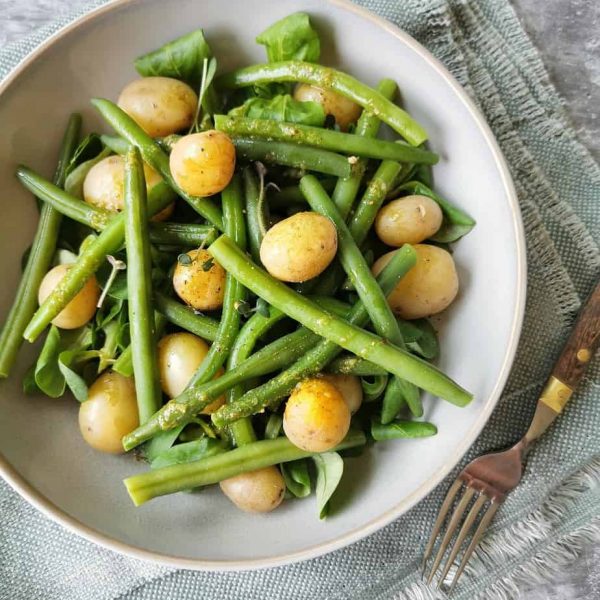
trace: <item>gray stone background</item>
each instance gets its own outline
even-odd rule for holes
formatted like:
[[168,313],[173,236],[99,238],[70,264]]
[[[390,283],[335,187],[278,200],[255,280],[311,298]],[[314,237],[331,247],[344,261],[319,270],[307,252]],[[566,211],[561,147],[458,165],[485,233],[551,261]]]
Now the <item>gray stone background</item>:
[[[596,158],[600,161],[600,0],[511,0],[513,5],[525,28],[540,51],[553,81],[564,98],[569,112],[580,137]],[[570,569],[556,573],[556,580],[522,594],[522,600],[600,600],[600,543],[586,549],[582,556]],[[16,40],[55,19],[58,14],[73,9],[85,0],[0,0],[0,46]]]

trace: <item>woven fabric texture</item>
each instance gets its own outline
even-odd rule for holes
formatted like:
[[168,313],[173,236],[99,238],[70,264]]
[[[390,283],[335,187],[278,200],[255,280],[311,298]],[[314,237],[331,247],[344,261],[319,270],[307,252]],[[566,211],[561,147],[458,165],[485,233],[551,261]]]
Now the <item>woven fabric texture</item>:
[[[360,0],[360,4],[405,29],[442,61],[482,109],[505,154],[516,185],[526,230],[529,275],[526,319],[515,366],[500,402],[484,431],[462,463],[483,452],[509,444],[526,430],[539,392],[580,305],[600,274],[600,169],[575,136],[563,106],[534,47],[525,34],[507,0]],[[0,599],[56,600],[236,598],[268,600],[315,598],[435,598],[435,594],[416,585],[423,547],[447,486],[442,485],[416,507],[384,529],[358,543],[324,557],[291,566],[246,573],[200,573],[172,570],[113,554],[67,532],[41,515],[0,481]],[[458,588],[455,599],[516,597],[518,576],[550,548],[569,558],[568,541],[589,530],[600,515],[600,465],[593,460],[600,452],[600,361],[595,360],[570,407],[531,455],[526,476],[498,514],[484,546]],[[20,60],[53,33],[77,16],[70,14],[19,43],[0,50],[0,77],[6,75]],[[517,535],[518,544],[503,544]],[[104,2],[90,2],[88,9]]]

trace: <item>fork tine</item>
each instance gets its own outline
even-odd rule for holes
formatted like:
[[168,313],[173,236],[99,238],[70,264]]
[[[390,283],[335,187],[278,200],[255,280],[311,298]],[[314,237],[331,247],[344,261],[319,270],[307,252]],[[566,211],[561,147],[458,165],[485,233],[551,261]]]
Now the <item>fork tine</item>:
[[492,503],[488,509],[484,514],[470,543],[462,558],[461,562],[448,590],[448,596],[451,593],[458,581],[465,568],[467,563],[486,530],[490,522],[493,518],[499,506],[499,503]]
[[440,588],[443,583],[461,548],[475,521],[483,506],[489,499],[481,493],[470,510],[463,524],[442,572],[439,579],[437,588]]
[[433,527],[431,535],[425,550],[422,562],[422,576],[424,576],[428,559],[433,549],[437,537],[447,514],[458,491],[462,485],[462,480],[457,479],[450,488],[442,505],[438,514],[438,516]]
[[467,489],[458,504],[452,516],[437,553],[429,576],[427,580],[427,584],[430,584],[441,561],[452,537],[466,510],[466,508],[476,492],[476,490],[468,486]]

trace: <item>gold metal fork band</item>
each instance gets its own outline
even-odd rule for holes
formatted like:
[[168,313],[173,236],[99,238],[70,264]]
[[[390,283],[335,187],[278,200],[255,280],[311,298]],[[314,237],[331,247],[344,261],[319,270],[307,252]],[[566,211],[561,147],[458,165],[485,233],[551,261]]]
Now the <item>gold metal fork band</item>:
[[573,393],[573,390],[556,377],[551,376],[541,394],[540,401],[556,412],[561,413]]

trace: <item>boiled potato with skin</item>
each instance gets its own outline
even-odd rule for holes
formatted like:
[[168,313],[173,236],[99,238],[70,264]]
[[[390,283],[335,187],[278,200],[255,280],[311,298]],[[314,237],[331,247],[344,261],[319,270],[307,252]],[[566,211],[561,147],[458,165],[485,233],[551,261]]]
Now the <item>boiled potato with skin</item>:
[[285,492],[285,482],[278,468],[274,466],[268,467],[241,474],[220,482],[221,490],[237,507],[246,512],[259,513],[270,512],[279,506],[283,500]]
[[348,407],[350,410],[351,414],[355,414],[361,406],[363,399],[363,389],[359,378],[353,375],[341,374],[326,374],[321,377],[335,386],[341,394]]
[[[388,297],[388,301],[393,311],[404,319],[416,319],[429,316],[440,312],[450,305],[458,293],[459,283],[453,257],[445,250],[434,245],[419,244],[414,246],[417,253],[417,263],[400,281]],[[373,272],[376,276],[391,259],[393,251],[379,258],[372,267]]]
[[118,100],[118,106],[125,112],[151,137],[167,136],[183,129],[189,129],[194,122],[198,101],[198,97],[192,88],[186,84],[176,79],[165,77],[145,77],[133,81],[126,86],[121,93]]
[[[100,290],[96,278],[92,275],[78,293],[52,321],[55,326],[64,329],[74,329],[83,326],[91,320],[96,312],[97,304],[100,294]],[[47,299],[72,266],[64,263],[51,269],[44,277],[40,285],[38,292],[38,301],[40,305]]]
[[97,450],[108,453],[117,454],[123,453],[122,438],[139,426],[139,419],[135,387],[133,378],[123,376],[115,372],[106,372],[99,376],[89,389],[88,394],[88,400],[82,403],[79,410],[79,427],[84,440],[91,446]]
[[[190,333],[182,332],[163,336],[158,344],[158,357],[160,381],[163,392],[170,398],[175,398],[183,392],[191,379],[206,357],[209,351],[209,345],[202,339]],[[226,396],[221,396],[202,410],[202,414],[210,414],[224,404]],[[221,376],[224,370],[220,369],[215,378]]]
[[379,210],[375,222],[375,230],[381,241],[390,246],[399,247],[405,243],[412,244],[417,244],[431,237],[438,231],[442,224],[443,214],[438,204],[430,198],[422,195],[413,195],[400,198],[392,201]]
[[225,133],[215,130],[211,130],[184,136],[175,143],[170,154],[170,168],[172,176],[179,187],[188,194],[195,196],[210,196],[220,192],[228,185],[233,176],[236,162],[235,148],[231,140]]
[[329,114],[335,118],[336,122],[342,131],[346,131],[351,123],[356,122],[362,111],[362,107],[333,90],[325,89],[312,85],[301,83],[296,86],[294,92],[294,99],[304,102],[311,101],[318,103],[322,106],[326,115]]
[[180,261],[177,262],[173,276],[173,285],[176,292],[181,299],[189,305],[198,310],[214,310],[220,308],[223,303],[226,272],[213,258],[207,250],[199,249],[190,251],[186,254],[191,258],[189,264],[184,264]]
[[312,378],[298,384],[287,401],[284,413],[283,426],[286,435],[291,442],[298,447],[310,452],[324,452],[338,445],[345,437],[349,429],[351,416],[350,410],[342,394],[336,386],[323,378]]
[[262,242],[260,249],[260,257],[263,264],[270,274],[281,281],[292,282],[302,282],[317,276],[324,271],[333,259],[337,251],[337,231],[331,220],[319,214],[312,212],[300,212],[281,221],[268,230]]
[[[123,211],[124,207],[124,158],[115,154],[102,160],[92,167],[84,179],[83,190],[84,201],[92,205],[113,212]],[[148,191],[163,180],[161,176],[148,165],[144,163],[144,174]],[[158,221],[164,220],[172,214],[174,207],[173,203],[154,216],[151,220]]]

